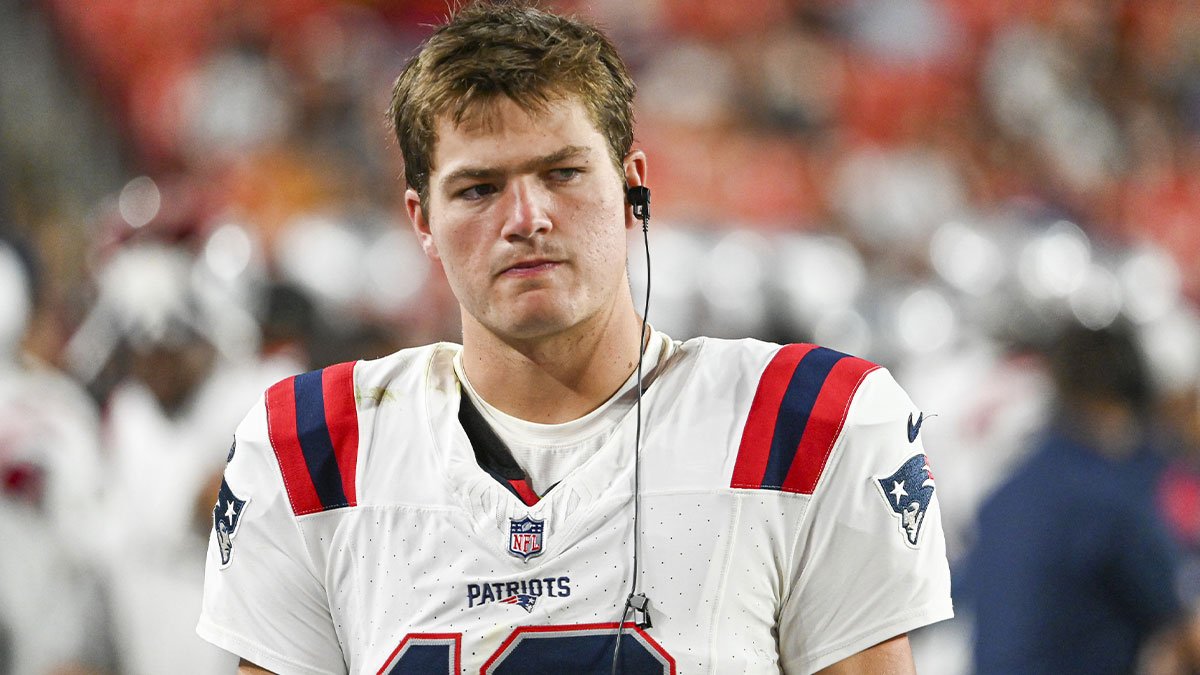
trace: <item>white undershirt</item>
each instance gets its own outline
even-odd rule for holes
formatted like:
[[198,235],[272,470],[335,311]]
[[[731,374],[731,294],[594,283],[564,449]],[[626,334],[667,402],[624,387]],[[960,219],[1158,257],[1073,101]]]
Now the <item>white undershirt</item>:
[[[527,421],[502,412],[480,397],[468,380],[462,365],[462,351],[453,358],[454,370],[470,399],[488,424],[509,449],[513,457],[525,472],[527,484],[539,496],[583,463],[606,442],[618,423],[636,402],[636,369],[616,393],[597,408],[580,418],[559,424],[544,424]],[[670,337],[652,330],[643,361],[643,378],[648,382],[664,354],[664,345],[671,344]]]

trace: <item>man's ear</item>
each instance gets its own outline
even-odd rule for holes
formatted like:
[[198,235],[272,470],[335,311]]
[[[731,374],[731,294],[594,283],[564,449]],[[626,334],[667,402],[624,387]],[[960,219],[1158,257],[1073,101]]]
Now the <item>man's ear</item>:
[[[632,150],[624,159],[622,163],[624,171],[625,187],[642,186],[646,184],[647,168],[647,161],[644,152],[640,150]],[[627,201],[625,212],[627,230],[641,224],[634,216],[632,206]]]
[[426,255],[432,260],[440,260],[436,244],[432,236],[427,217],[418,192],[414,189],[408,188],[405,193],[405,206],[414,231]]

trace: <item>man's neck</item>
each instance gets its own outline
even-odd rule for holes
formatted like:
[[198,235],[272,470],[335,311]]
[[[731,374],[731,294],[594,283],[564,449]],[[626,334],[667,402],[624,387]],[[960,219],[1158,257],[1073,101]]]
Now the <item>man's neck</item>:
[[560,423],[579,418],[595,409],[615,394],[636,368],[639,352],[641,321],[630,305],[625,311],[618,309],[561,333],[529,340],[504,340],[464,315],[463,367],[474,389],[484,400],[505,413],[524,420],[547,424]]

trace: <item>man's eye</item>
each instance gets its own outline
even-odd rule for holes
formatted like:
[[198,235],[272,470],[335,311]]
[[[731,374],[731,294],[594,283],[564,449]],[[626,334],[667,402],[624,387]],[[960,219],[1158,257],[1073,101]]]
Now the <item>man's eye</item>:
[[569,181],[574,178],[580,173],[580,169],[571,167],[573,168],[560,168],[554,169],[549,172],[549,176],[554,180],[562,182]]
[[493,193],[497,191],[496,186],[489,184],[478,184],[461,191],[458,193],[461,198],[469,200],[476,200]]

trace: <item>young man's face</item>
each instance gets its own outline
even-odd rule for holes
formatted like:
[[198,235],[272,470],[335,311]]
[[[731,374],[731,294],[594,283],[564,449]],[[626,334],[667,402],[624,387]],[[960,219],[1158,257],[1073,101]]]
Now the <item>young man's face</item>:
[[583,105],[571,97],[551,104],[539,113],[530,114],[505,97],[456,126],[445,116],[439,120],[429,185],[428,212],[423,211],[416,191],[406,192],[406,205],[427,256],[441,261],[453,291],[462,307],[465,332],[472,321],[504,340],[527,340],[554,335],[591,321],[603,326],[604,318],[630,301],[625,269],[627,229],[635,224],[625,202],[624,183],[642,185],[646,161],[639,150],[624,159],[624,176],[614,168],[604,136],[594,127]]

